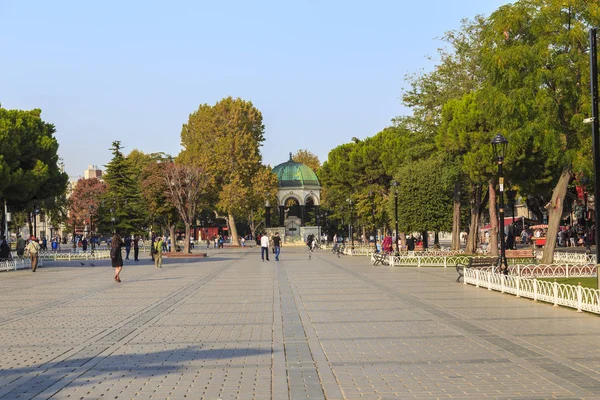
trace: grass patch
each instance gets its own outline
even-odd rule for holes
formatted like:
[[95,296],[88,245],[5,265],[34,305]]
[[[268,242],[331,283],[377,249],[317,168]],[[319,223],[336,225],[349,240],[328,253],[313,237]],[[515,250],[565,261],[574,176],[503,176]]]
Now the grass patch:
[[598,289],[597,278],[593,277],[592,278],[584,277],[578,277],[580,278],[575,277],[575,278],[538,278],[538,280],[553,282],[556,279],[557,282],[561,284],[566,284],[573,285],[577,286],[580,281],[582,286],[582,287],[586,287],[594,289]]

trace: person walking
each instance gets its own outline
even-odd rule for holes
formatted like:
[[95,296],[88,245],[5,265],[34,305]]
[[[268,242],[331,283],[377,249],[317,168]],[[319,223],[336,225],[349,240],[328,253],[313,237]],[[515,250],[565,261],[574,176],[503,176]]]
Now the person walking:
[[162,268],[162,261],[163,245],[163,241],[162,237],[158,237],[154,244],[154,258],[155,268]]
[[87,238],[84,237],[81,242],[82,244],[82,251],[85,252],[87,251],[87,247],[88,243]]
[[128,235],[124,240],[126,255],[125,260],[129,260],[130,250],[131,252],[131,246],[132,240],[130,235]]
[[32,272],[36,272],[36,271],[38,264],[38,258],[40,247],[40,246],[36,237],[32,237],[31,236],[30,241],[26,247],[27,254],[29,255],[31,262],[31,264]]
[[279,258],[281,249],[281,237],[279,236],[279,232],[276,232],[274,235],[273,240],[272,238],[275,254],[275,260],[279,262]]
[[155,261],[154,252],[151,250],[154,248],[154,244],[157,240],[158,239],[156,235],[153,232],[151,235],[151,249],[150,253],[152,261],[154,262]]
[[265,253],[266,255],[266,260],[269,261],[269,238],[267,234],[265,232],[265,234],[261,236],[260,242],[261,246],[261,256],[263,263],[265,259]]
[[20,234],[18,234],[18,240],[17,238],[16,248],[17,256],[21,259],[23,258],[25,250],[26,244],[26,242]]
[[135,235],[135,236],[132,242],[133,242],[134,254],[134,261],[139,261],[139,243],[140,239],[138,235]]
[[5,236],[3,235],[1,236],[0,237],[0,260],[4,261],[6,260],[10,260],[11,258],[11,251],[10,246],[7,241]]
[[114,280],[117,282],[121,282],[120,275],[123,265],[122,250],[123,242],[120,236],[116,232],[112,237],[111,242],[111,246],[110,255],[113,269],[115,268]]

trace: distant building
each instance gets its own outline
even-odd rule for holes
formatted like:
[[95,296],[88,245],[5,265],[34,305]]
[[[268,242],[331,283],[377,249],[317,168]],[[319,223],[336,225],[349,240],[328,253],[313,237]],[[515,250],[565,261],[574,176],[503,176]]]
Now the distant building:
[[88,179],[95,178],[101,179],[102,175],[102,170],[101,170],[95,165],[88,165],[88,169],[84,171],[84,179]]

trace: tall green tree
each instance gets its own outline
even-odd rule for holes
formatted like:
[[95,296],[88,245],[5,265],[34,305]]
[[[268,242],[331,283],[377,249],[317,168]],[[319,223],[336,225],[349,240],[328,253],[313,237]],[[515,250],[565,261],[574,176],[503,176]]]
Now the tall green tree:
[[[420,132],[423,142],[432,141],[444,127],[445,119],[443,110],[451,101],[459,101],[465,96],[476,92],[481,86],[485,78],[481,70],[481,33],[485,26],[486,19],[479,15],[471,19],[464,19],[459,29],[446,32],[442,39],[448,45],[438,50],[438,57],[439,61],[432,72],[409,75],[407,80],[409,84],[409,88],[403,92],[403,103],[413,111],[413,115],[409,117],[410,124],[415,132]],[[471,212],[478,213],[471,218],[469,241],[466,250],[475,251],[477,236],[477,228],[480,212],[481,189],[475,184],[464,179],[465,175],[459,175],[454,183],[452,241],[452,249],[460,249],[460,225],[463,193],[467,192],[471,194]],[[462,157],[454,152],[457,158],[456,162],[462,162]],[[446,151],[445,147],[437,147],[441,151]]]
[[[482,38],[482,67],[486,75],[485,89],[488,94],[484,105],[493,125],[503,132],[510,142],[506,170],[520,172],[526,169],[528,173],[519,182],[527,194],[539,194],[549,187],[553,188],[551,199],[547,206],[549,224],[547,235],[551,238],[556,237],[563,210],[568,185],[574,174],[587,168],[591,159],[591,139],[588,128],[581,123],[590,111],[589,84],[588,27],[600,25],[600,7],[597,2],[573,0],[523,0],[499,8],[487,21]],[[552,263],[555,240],[548,239],[541,262]]]
[[113,141],[111,149],[113,155],[112,159],[106,166],[106,171],[103,178],[107,185],[107,189],[100,204],[99,217],[100,228],[104,232],[115,231],[123,235],[140,232],[145,229],[146,213],[139,186],[139,173],[133,165],[123,154],[120,141]]
[[248,197],[253,184],[253,177],[262,169],[262,159],[260,148],[264,140],[264,127],[261,113],[251,102],[238,98],[227,97],[213,105],[203,104],[189,116],[188,122],[182,126],[181,143],[184,149],[178,156],[178,162],[188,165],[194,165],[203,169],[209,178],[217,209],[226,213],[232,243],[239,244],[235,220],[244,210],[244,203]]
[[[459,170],[460,166],[453,164],[450,157],[442,153],[431,157],[403,165],[398,171],[395,177],[398,184],[398,214],[399,230],[403,232],[444,231],[450,231],[453,223],[452,216],[454,182],[458,179]],[[391,216],[394,212],[395,200],[392,192],[388,205],[388,212]]]
[[41,117],[41,110],[37,109],[28,111],[20,110],[8,110],[0,107],[0,197],[5,200],[14,211],[22,210],[29,212],[46,200],[64,195],[67,187],[68,175],[62,170],[57,152],[59,146],[54,134],[56,130],[53,124],[43,121]]

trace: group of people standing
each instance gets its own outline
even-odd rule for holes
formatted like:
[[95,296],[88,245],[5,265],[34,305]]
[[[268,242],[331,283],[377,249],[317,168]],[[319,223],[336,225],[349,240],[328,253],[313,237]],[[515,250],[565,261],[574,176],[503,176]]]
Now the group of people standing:
[[[19,234],[17,238],[16,249],[17,257],[21,259],[24,258],[25,254],[30,258],[32,272],[36,272],[38,264],[39,253],[42,248],[39,243],[39,239],[33,236],[30,237],[27,241]],[[12,260],[11,248],[4,235],[0,236],[0,261]]]

